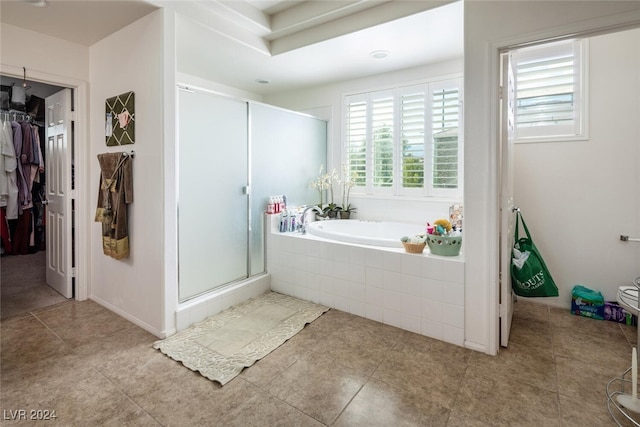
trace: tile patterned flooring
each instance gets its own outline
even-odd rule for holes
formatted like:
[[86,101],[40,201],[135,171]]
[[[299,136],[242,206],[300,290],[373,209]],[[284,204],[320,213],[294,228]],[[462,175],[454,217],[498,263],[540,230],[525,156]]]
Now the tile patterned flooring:
[[67,301],[64,297],[52,288],[46,285],[46,251],[39,251],[34,254],[11,256],[2,256],[0,260],[0,320],[20,314],[25,314],[34,309],[47,307],[60,302]]
[[[0,424],[5,425],[111,426],[493,426],[615,426],[606,409],[605,384],[628,367],[636,335],[635,327],[577,317],[563,310],[520,300],[516,305],[511,344],[494,357],[441,342],[332,309],[265,358],[222,387],[183,367],[151,347],[156,337],[91,301],[69,301],[0,321],[1,343]],[[57,418],[51,422],[11,420],[11,415],[20,410],[55,410]]]

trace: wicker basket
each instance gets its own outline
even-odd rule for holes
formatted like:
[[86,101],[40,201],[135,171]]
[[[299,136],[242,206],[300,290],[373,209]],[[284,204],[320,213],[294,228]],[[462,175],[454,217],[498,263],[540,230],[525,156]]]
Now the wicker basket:
[[434,235],[428,234],[427,237],[427,241],[431,253],[436,255],[447,256],[455,256],[459,255],[462,245],[462,236],[453,237],[447,236]]
[[426,243],[417,244],[413,244],[406,242],[402,242],[406,252],[409,253],[413,253],[418,254],[423,253],[423,251],[426,245]]

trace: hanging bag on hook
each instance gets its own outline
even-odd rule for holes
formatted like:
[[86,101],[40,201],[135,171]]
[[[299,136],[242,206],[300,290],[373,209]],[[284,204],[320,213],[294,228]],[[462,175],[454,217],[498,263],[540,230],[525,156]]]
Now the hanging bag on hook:
[[[530,235],[529,231],[519,210],[517,213],[515,233],[515,241],[512,252],[511,276],[512,280],[512,287],[516,295],[526,297],[549,297],[558,296],[558,289]],[[521,220],[526,237],[519,237],[519,223]]]

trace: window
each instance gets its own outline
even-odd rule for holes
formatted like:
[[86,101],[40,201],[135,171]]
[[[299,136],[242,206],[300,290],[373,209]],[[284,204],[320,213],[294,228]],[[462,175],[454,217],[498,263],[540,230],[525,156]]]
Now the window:
[[373,194],[457,197],[461,195],[461,133],[460,128],[461,98],[461,79],[454,79],[379,91],[345,96],[345,118],[344,157],[355,184],[352,193]]
[[434,188],[443,189],[458,189],[458,179],[459,171],[458,167],[459,149],[459,114],[460,106],[459,89],[452,87],[442,87],[432,92],[432,110],[433,124],[432,128],[433,146],[433,168],[432,179]]
[[585,86],[586,78],[586,41],[571,40],[520,49],[512,53],[512,64],[515,72],[517,105],[515,117],[515,142],[574,140],[586,138],[586,115],[587,107]]
[[393,94],[377,93],[372,100],[371,110],[372,136],[373,172],[372,174],[373,186],[379,188],[390,188],[393,184],[394,140],[393,136],[394,128],[394,99]]

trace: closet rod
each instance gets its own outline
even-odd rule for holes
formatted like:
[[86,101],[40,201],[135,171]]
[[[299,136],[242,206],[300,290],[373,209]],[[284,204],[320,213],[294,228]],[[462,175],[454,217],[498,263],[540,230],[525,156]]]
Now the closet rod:
[[16,121],[25,121],[30,122],[32,121],[32,117],[28,114],[23,112],[7,110],[2,110],[1,109],[0,114],[4,120],[9,120],[13,115],[13,120]]

